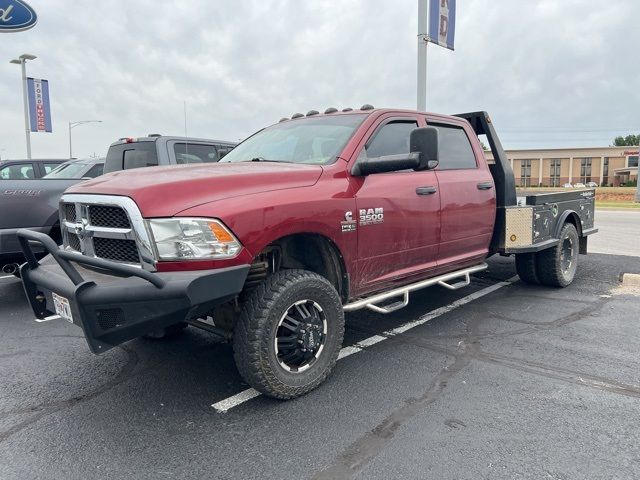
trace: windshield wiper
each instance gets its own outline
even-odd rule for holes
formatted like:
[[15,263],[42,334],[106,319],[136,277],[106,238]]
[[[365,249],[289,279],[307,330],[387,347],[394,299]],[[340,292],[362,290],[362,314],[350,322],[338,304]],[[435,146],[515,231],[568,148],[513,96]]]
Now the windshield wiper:
[[292,162],[284,160],[265,159],[264,157],[255,157],[248,160],[242,160],[245,162],[251,161],[252,162],[263,162],[282,163],[292,163]]

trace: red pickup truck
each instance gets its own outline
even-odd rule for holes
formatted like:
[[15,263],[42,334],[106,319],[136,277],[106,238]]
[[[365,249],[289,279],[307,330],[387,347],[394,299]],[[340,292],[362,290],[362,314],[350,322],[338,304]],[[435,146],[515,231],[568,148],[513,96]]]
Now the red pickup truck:
[[[449,116],[403,110],[377,109],[365,104],[359,111],[328,109],[295,115],[250,136],[216,164],[164,167],[112,173],[72,187],[61,198],[60,215],[64,243],[61,248],[44,235],[29,231],[18,232],[27,261],[21,268],[25,291],[37,318],[64,318],[83,328],[90,349],[97,354],[128,340],[145,335],[163,337],[192,324],[233,342],[236,365],[246,381],[261,392],[282,399],[296,397],[318,386],[333,369],[343,341],[344,312],[365,307],[384,314],[406,305],[411,291],[435,284],[454,290],[470,283],[470,275],[488,267],[483,261],[492,254],[515,255],[517,270],[525,282],[564,287],[573,281],[579,253],[586,253],[587,236],[594,233],[594,190],[517,195],[513,174],[487,113],[481,112]],[[51,254],[38,262],[31,251],[30,241],[43,245]],[[488,164],[477,135],[485,135],[495,160]]]

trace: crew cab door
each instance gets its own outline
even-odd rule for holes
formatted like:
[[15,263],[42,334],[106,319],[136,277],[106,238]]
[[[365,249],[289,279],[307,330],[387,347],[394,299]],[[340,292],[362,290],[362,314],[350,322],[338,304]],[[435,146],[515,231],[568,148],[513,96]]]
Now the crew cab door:
[[443,267],[476,262],[486,257],[493,231],[495,219],[495,192],[494,183],[477,137],[468,124],[463,121],[458,122],[437,117],[427,117],[427,124],[438,129],[439,154],[439,163],[435,171],[438,180],[441,208],[441,223],[440,246],[438,253],[438,266]]
[[[435,267],[440,233],[440,202],[437,178],[434,171],[403,170],[394,172],[380,173],[351,177],[355,187],[356,211],[353,218],[357,221],[358,242],[355,286],[363,291],[376,289]],[[374,127],[359,152],[356,162],[365,162],[370,158],[382,156],[409,153],[409,139],[411,131],[423,124],[423,120],[414,116],[392,117],[384,118]]]

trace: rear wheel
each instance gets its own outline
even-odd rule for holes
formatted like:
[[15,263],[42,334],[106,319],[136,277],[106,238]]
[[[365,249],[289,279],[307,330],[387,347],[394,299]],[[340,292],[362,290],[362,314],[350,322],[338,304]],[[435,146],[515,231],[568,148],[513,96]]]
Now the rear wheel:
[[523,253],[521,254],[516,254],[515,257],[516,270],[521,280],[530,284],[539,284],[540,282],[537,272],[536,261],[536,253]]
[[241,314],[234,331],[234,356],[238,370],[247,383],[264,394],[278,399],[288,399],[300,396],[314,389],[326,379],[336,362],[344,337],[344,316],[340,298],[336,290],[324,277],[305,270],[284,270],[274,274],[248,295],[241,308]]
[[559,242],[555,247],[538,252],[536,256],[536,265],[538,277],[541,283],[548,286],[565,287],[572,283],[577,270],[579,247],[579,238],[575,226],[570,223],[566,223],[561,230],[559,238]]

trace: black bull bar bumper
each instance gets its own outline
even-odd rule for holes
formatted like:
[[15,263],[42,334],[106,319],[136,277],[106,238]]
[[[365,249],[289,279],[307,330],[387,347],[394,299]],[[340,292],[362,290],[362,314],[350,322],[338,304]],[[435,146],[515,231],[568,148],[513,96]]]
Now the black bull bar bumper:
[[[82,328],[92,353],[101,353],[126,341],[179,322],[206,314],[213,308],[235,297],[242,290],[250,265],[243,265],[212,270],[152,273],[136,267],[102,259],[84,256],[61,249],[48,235],[28,230],[18,230],[17,235],[27,261],[21,268],[21,276],[25,292],[36,317],[42,319],[56,314],[54,304],[54,294],[68,301],[72,318],[68,320]],[[49,255],[39,262],[36,258],[29,242],[34,242],[44,247]],[[94,269],[83,268],[84,264]]]

